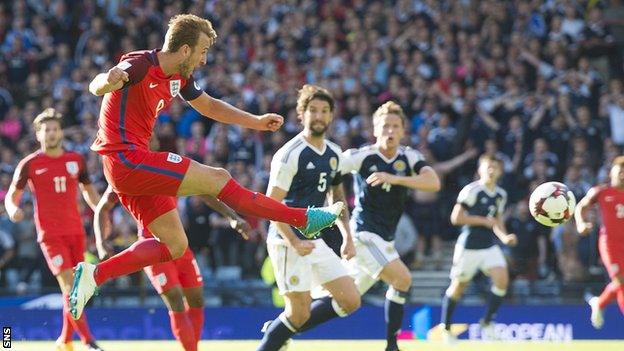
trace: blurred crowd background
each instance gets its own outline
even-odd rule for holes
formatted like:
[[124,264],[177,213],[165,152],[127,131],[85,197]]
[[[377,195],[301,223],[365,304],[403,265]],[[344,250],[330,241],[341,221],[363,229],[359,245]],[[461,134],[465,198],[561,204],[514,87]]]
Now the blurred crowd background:
[[[528,214],[527,197],[535,186],[550,179],[565,182],[579,200],[593,184],[606,181],[610,161],[624,148],[624,98],[623,83],[624,5],[621,1],[366,0],[322,1],[303,0],[171,1],[143,0],[18,0],[0,2],[0,199],[5,196],[18,160],[37,148],[31,121],[42,109],[53,106],[65,115],[66,148],[85,155],[91,178],[101,192],[106,188],[98,155],[88,150],[96,131],[101,99],[90,94],[86,86],[95,75],[114,66],[124,52],[161,47],[168,18],[186,11],[212,20],[219,38],[209,51],[208,64],[193,74],[199,85],[211,95],[253,113],[278,112],[286,118],[285,126],[277,133],[261,133],[211,122],[179,99],[158,117],[155,133],[160,149],[186,155],[207,164],[227,168],[239,182],[260,192],[265,192],[271,157],[280,146],[302,129],[295,111],[297,90],[306,82],[328,87],[338,101],[330,136],[345,150],[372,142],[371,113],[386,100],[395,100],[403,107],[410,122],[405,143],[421,151],[444,180],[443,190],[436,194],[414,193],[400,227],[400,251],[411,268],[442,270],[458,231],[447,219],[460,189],[474,178],[477,156],[483,152],[500,156],[506,164],[502,185],[510,195],[507,211],[509,229],[520,237],[520,244],[507,252],[514,278],[531,282],[543,280],[565,283],[605,280],[596,251],[596,232],[588,237],[578,237],[572,222],[552,230],[536,223]],[[206,276],[231,275],[257,280],[266,254],[263,239],[266,223],[250,218],[255,233],[247,243],[229,230],[229,224],[193,197],[178,201],[191,245]],[[0,291],[4,294],[26,294],[58,289],[40,254],[32,218],[13,225],[0,204],[0,255],[13,256],[0,270]],[[122,208],[113,212],[115,244],[120,250],[135,241],[135,224]],[[81,203],[91,250],[94,254],[91,211]],[[25,196],[24,209],[32,215],[32,197]],[[115,283],[121,288],[138,284],[131,280]]]

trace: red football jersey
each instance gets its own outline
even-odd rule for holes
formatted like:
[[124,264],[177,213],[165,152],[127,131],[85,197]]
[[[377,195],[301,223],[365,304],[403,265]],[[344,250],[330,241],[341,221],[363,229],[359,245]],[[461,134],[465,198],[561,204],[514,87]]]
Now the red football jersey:
[[600,209],[602,218],[602,225],[600,235],[607,235],[607,241],[609,245],[615,245],[624,247],[624,191],[609,186],[598,188],[596,199]]
[[13,178],[13,185],[18,189],[23,190],[28,182],[35,199],[35,221],[38,234],[38,241],[44,241],[46,236],[85,235],[78,207],[78,182],[85,184],[90,184],[85,162],[81,155],[73,152],[65,152],[59,157],[50,157],[41,151],[37,151],[24,158],[18,165]]
[[99,129],[91,149],[101,154],[105,154],[137,148],[148,149],[150,139],[155,121],[159,112],[167,107],[175,96],[179,95],[186,100],[193,100],[201,95],[202,91],[192,77],[187,80],[178,74],[166,76],[158,64],[157,50],[131,52],[123,56],[117,66],[128,73],[129,79],[121,89],[105,94],[102,104],[98,123]]

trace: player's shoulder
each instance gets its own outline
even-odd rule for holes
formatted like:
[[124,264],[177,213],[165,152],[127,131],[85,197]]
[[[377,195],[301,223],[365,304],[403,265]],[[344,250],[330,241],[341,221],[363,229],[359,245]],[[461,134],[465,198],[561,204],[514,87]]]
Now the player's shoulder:
[[483,189],[483,185],[478,181],[474,181],[464,186],[461,191],[462,192],[477,193],[482,191]]
[[44,155],[46,155],[44,153],[38,150],[27,155],[19,161],[18,166],[18,168],[23,168],[27,167],[34,162],[38,160],[42,160]]
[[74,160],[83,160],[84,158],[85,157],[81,154],[74,151],[65,151],[63,155],[64,160],[65,159]]
[[333,142],[330,140],[326,139],[325,141],[328,148],[338,155],[341,155],[343,152],[342,148],[337,144]]
[[133,60],[140,60],[153,65],[156,65],[157,63],[156,53],[155,50],[138,50],[123,54],[120,59],[120,62],[128,61]]
[[287,142],[281,147],[277,151],[274,155],[273,159],[285,163],[291,162],[296,159],[303,149],[305,149],[306,145],[305,141],[301,135],[299,134]]
[[416,162],[422,161],[426,160],[423,154],[417,150],[408,146],[400,146],[399,148],[399,152],[403,155],[405,155],[408,159],[408,160]]
[[497,185],[495,188],[495,193],[503,197],[503,198],[507,198],[507,191],[501,187]]
[[345,155],[353,157],[359,157],[364,158],[368,156],[372,155],[376,153],[376,148],[372,145],[364,145],[357,148],[352,148],[345,151]]

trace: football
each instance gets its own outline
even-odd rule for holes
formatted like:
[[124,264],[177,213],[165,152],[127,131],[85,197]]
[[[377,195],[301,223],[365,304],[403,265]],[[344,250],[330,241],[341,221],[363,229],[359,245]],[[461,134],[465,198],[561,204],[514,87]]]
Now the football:
[[558,182],[547,182],[537,187],[532,193],[529,200],[529,206],[530,212],[536,221],[546,226],[553,227],[557,226],[566,222],[573,216],[576,203],[575,195],[570,191],[566,185]]

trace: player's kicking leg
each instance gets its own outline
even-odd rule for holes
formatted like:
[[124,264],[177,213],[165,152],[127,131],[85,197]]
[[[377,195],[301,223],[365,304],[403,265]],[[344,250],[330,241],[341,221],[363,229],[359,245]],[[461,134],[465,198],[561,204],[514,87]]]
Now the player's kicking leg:
[[195,161],[191,161],[183,180],[177,191],[177,196],[201,195],[205,194],[213,196],[222,201],[240,214],[264,218],[289,224],[299,229],[304,236],[311,238],[323,229],[332,225],[345,207],[341,201],[327,207],[319,208],[291,208],[280,202],[270,198],[260,193],[251,191],[238,184],[225,169],[206,166]]

